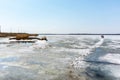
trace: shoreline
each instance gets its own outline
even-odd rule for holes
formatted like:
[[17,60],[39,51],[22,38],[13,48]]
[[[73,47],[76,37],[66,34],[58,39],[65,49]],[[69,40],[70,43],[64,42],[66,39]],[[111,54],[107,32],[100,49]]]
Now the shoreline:
[[120,35],[120,34],[95,34],[86,33],[82,34],[38,34],[41,35]]
[[36,34],[24,33],[13,33],[5,32],[1,32],[0,35],[0,37],[13,37],[19,35],[27,34],[29,36],[38,36],[40,34]]

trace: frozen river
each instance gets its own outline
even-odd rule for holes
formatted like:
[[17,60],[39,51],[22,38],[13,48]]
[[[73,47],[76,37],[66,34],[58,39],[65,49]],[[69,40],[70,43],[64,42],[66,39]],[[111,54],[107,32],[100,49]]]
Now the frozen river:
[[[65,35],[56,35],[54,36],[45,36],[48,38],[48,42],[43,41],[34,43],[9,43],[9,42],[8,38],[1,38],[0,41],[0,80],[120,80],[120,68],[119,70],[120,64],[120,36],[107,36],[103,39],[100,38],[100,36],[80,36],[76,35],[72,36]],[[6,43],[8,44],[3,44]]]

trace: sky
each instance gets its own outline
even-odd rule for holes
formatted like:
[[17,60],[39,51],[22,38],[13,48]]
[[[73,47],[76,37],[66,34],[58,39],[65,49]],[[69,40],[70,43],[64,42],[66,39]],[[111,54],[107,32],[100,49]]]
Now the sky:
[[0,0],[0,24],[2,32],[19,32],[38,33],[120,33],[120,0]]

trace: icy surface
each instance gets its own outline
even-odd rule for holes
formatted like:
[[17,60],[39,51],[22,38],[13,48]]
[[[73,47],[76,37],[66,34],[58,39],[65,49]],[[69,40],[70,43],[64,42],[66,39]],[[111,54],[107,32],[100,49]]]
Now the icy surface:
[[120,80],[120,72],[119,68],[120,60],[120,48],[119,46],[120,40],[119,36],[107,36],[103,39],[100,38],[100,36],[69,36],[57,35],[55,36],[47,36],[48,40],[49,41],[37,41],[34,43],[9,43],[9,39],[7,38],[1,38],[0,41],[0,80]]

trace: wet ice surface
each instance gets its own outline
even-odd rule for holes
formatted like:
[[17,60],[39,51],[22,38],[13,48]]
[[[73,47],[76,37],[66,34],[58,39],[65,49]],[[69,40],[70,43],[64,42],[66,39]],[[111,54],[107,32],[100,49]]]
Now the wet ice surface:
[[[120,60],[120,52],[119,54],[120,49],[119,45],[120,39],[108,38],[110,37],[103,39],[105,40],[100,39],[99,36],[51,36],[47,36],[47,37],[49,41],[48,42],[42,41],[43,42],[29,43],[18,43],[4,44],[0,44],[0,80],[120,80],[120,72],[119,68]],[[7,39],[0,39],[0,42],[8,42],[10,41],[6,38]]]

